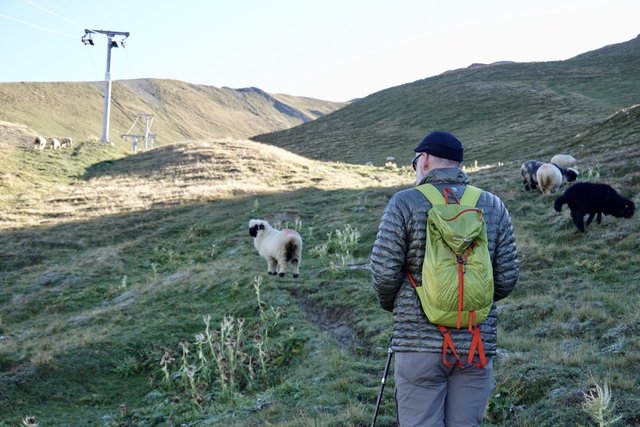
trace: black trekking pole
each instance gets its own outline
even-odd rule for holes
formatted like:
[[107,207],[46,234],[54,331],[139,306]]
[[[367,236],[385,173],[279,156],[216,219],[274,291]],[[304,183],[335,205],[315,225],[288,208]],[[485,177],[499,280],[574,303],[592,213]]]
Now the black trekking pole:
[[370,427],[375,427],[376,422],[379,411],[385,385],[393,353],[391,345],[391,341],[390,341],[387,352],[387,356],[385,368],[381,380],[381,387],[377,399],[375,411],[373,421]]

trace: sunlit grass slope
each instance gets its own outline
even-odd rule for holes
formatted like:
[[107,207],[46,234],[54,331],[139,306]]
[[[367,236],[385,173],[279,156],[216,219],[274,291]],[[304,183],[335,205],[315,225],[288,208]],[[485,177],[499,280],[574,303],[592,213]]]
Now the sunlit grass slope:
[[[269,94],[257,88],[234,89],[192,84],[176,80],[139,79],[113,81],[109,140],[127,148],[129,144],[120,138],[123,133],[144,134],[143,120],[135,121],[140,113],[154,115],[151,132],[156,135],[155,142],[157,146],[184,140],[204,138],[233,138],[242,139],[257,134],[288,128],[317,118],[342,107],[344,103],[339,103],[289,95]],[[104,83],[70,82],[52,83],[22,82],[18,83],[0,83],[0,120],[27,125],[38,133],[47,137],[69,137],[84,141],[93,139],[98,140],[102,137],[104,90]]]

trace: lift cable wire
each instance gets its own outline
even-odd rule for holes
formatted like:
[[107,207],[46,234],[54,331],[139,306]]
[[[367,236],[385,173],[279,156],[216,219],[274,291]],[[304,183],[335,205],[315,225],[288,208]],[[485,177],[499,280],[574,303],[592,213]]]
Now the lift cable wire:
[[45,31],[57,34],[75,39],[77,39],[77,36],[76,36],[56,30],[44,27],[31,23],[22,20],[9,16],[0,13],[0,17],[25,25],[39,29]]
[[73,21],[46,8],[42,6],[37,4],[31,0],[23,0],[23,1],[32,6],[40,9],[44,11],[53,16],[54,16],[71,24],[78,27],[83,28],[83,26]]

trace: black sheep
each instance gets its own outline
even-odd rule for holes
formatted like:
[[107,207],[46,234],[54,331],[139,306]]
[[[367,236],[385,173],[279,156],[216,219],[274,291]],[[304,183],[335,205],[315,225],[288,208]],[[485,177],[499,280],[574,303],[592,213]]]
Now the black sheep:
[[584,182],[582,183],[577,183],[567,189],[554,203],[554,208],[558,213],[566,202],[569,206],[573,222],[580,231],[585,231],[584,215],[589,215],[586,223],[587,227],[592,221],[595,215],[598,224],[601,223],[602,214],[611,215],[615,217],[620,217],[629,218],[633,216],[635,208],[634,202],[622,196],[614,189],[610,186],[606,184]]

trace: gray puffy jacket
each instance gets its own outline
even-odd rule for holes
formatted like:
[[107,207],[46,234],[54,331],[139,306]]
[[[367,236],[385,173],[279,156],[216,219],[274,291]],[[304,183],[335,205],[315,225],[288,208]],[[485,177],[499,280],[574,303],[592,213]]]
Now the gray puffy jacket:
[[[382,308],[393,312],[394,322],[392,350],[402,352],[442,352],[443,336],[436,326],[429,322],[420,305],[415,291],[406,277],[407,270],[420,285],[426,242],[426,216],[432,204],[414,187],[396,193],[389,201],[383,213],[371,257],[372,283]],[[494,302],[504,298],[515,288],[519,273],[519,267],[512,224],[507,208],[498,197],[483,190],[477,205],[482,211],[486,222],[489,250],[492,260],[494,279]],[[451,188],[459,199],[468,183],[468,177],[458,168],[433,169],[421,183],[432,183],[441,191],[446,187]],[[485,354],[489,356],[495,355],[497,347],[497,318],[495,302],[488,317],[480,325]],[[450,331],[458,354],[468,354],[471,342],[471,335],[465,328],[458,330],[451,327]]]

